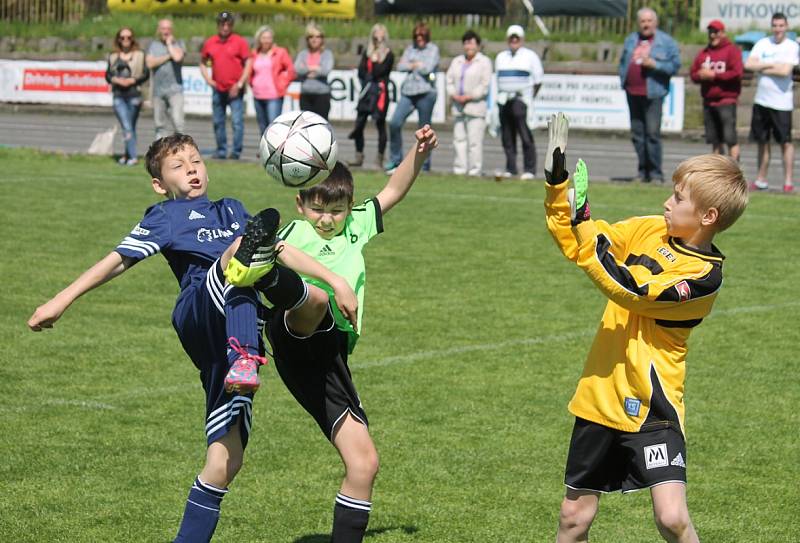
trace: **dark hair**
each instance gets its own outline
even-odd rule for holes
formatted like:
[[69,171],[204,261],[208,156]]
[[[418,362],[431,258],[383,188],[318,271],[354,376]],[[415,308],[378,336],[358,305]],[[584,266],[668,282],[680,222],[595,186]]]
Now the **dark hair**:
[[131,33],[131,41],[130,50],[134,51],[139,49],[139,45],[135,37],[135,34],[132,28],[126,26],[122,26],[117,32],[114,39],[113,47],[114,51],[118,53],[122,51],[120,44],[120,36],[122,32],[126,30]]
[[469,41],[474,39],[479,46],[481,43],[481,39],[479,35],[473,30],[469,29],[463,34],[461,39],[462,43]]
[[421,21],[416,23],[412,32],[412,41],[415,40],[418,35],[422,35],[425,40],[426,44],[430,41],[431,37],[430,30],[427,24]]
[[199,150],[195,142],[191,136],[184,134],[177,133],[172,135],[160,138],[151,144],[146,154],[145,161],[146,169],[152,178],[162,179],[161,168],[163,160],[168,156],[174,154],[186,146],[191,146]]
[[354,187],[352,174],[345,164],[338,160],[328,177],[325,180],[311,188],[299,191],[299,195],[304,204],[318,200],[324,205],[344,200],[350,203],[353,201],[354,193]]
[[789,23],[785,14],[781,12],[776,12],[771,16],[771,21],[780,20],[784,20],[782,21]]

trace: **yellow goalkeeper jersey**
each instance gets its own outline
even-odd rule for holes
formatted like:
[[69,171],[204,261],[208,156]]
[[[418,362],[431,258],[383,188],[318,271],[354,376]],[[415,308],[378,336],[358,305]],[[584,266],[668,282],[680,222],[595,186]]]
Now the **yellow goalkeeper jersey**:
[[672,425],[684,434],[684,392],[687,340],[692,330],[710,311],[722,282],[722,256],[713,245],[711,253],[690,248],[668,235],[663,216],[636,217],[614,224],[598,220],[587,220],[572,228],[566,182],[556,186],[547,185],[545,205],[548,228],[563,254],[578,265],[609,300],[587,359],[575,393],[569,404],[569,411],[579,417],[626,432],[637,432]]

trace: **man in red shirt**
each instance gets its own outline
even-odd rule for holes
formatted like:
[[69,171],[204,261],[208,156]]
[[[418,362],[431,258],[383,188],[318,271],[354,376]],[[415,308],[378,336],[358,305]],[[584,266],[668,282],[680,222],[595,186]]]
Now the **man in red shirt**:
[[690,75],[693,81],[701,84],[701,93],[704,104],[703,110],[706,138],[706,142],[711,144],[714,153],[724,154],[726,144],[730,156],[738,162],[740,154],[736,130],[737,101],[741,91],[741,82],[743,74],[742,52],[726,38],[724,23],[719,20],[712,20],[708,25],[708,46],[699,52],[692,65]]
[[[241,36],[233,32],[234,18],[230,12],[224,11],[217,17],[218,33],[205,41],[202,48],[200,69],[203,77],[212,89],[212,100],[213,122],[217,147],[214,157],[221,159],[227,158],[226,109],[230,105],[233,133],[233,149],[228,158],[239,159],[242,152],[244,136],[244,114],[243,95],[251,58],[248,42]],[[207,67],[211,64],[211,74]]]

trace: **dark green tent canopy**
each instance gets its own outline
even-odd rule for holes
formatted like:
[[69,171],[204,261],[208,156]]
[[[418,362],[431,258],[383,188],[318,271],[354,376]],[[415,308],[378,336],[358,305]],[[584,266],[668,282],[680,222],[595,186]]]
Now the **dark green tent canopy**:
[[555,16],[559,15],[623,17],[627,16],[627,0],[533,0],[534,14],[540,16]]

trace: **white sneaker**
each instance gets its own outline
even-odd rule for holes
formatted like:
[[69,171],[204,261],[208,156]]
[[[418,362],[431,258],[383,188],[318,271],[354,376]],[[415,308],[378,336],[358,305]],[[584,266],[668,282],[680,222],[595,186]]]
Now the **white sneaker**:
[[497,170],[494,175],[496,179],[509,179],[513,176],[512,172]]
[[533,173],[529,172],[524,172],[524,173],[520,175],[520,179],[523,180],[531,180],[535,179],[535,177]]
[[768,182],[761,180],[755,180],[754,182],[750,184],[750,190],[756,191],[767,190],[769,189],[769,185]]

